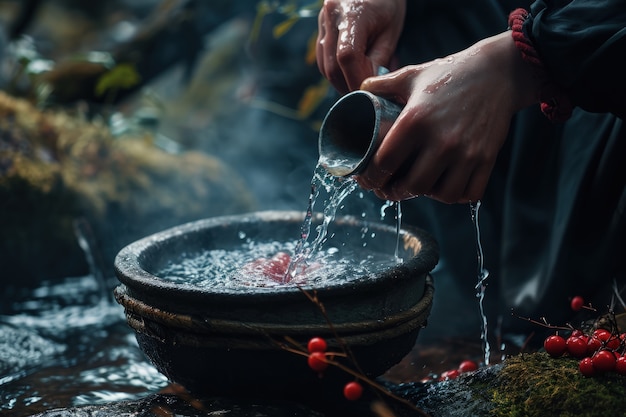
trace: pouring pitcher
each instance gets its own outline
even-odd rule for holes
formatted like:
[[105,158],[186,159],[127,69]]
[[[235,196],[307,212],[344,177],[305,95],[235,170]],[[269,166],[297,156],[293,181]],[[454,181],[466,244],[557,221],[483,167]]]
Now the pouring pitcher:
[[318,162],[332,175],[340,177],[357,174],[365,167],[398,116],[402,110],[402,106],[364,90],[358,90],[347,94],[337,101],[331,108],[325,117],[320,130],[318,144],[320,157]]

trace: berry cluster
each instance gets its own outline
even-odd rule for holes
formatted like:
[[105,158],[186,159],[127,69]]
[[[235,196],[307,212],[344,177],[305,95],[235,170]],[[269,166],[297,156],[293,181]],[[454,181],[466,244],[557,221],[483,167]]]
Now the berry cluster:
[[[314,371],[320,373],[327,369],[328,365],[330,364],[327,358],[328,353],[327,350],[327,343],[325,339],[318,337],[312,337],[307,344],[308,356],[308,360],[307,358],[308,366]],[[346,384],[343,389],[343,394],[345,398],[351,401],[356,401],[362,396],[363,388],[361,384],[357,381],[351,381]]]
[[574,330],[567,339],[557,334],[549,336],[544,340],[544,348],[549,355],[553,357],[560,357],[566,354],[574,358],[581,359],[579,365],[579,370],[583,375],[588,377],[608,372],[615,371],[622,375],[626,375],[626,333],[618,334],[614,334],[607,330],[603,329],[597,329],[590,334],[586,334],[580,330]]
[[461,374],[476,371],[479,367],[477,363],[471,360],[464,360],[459,364],[458,368],[445,371],[441,373],[438,377],[434,378],[430,378],[430,377],[422,379],[421,382],[425,383],[430,382],[436,379],[438,381],[443,381],[450,380],[458,378]]
[[[566,354],[573,358],[580,359],[579,370],[584,376],[588,377],[614,371],[622,375],[626,375],[626,333],[613,332],[599,327],[591,333],[586,333],[575,328],[567,339],[557,334],[551,335],[546,338],[543,345],[545,350],[550,356],[557,358]],[[572,310],[577,311],[587,307],[582,297],[578,296],[572,298],[571,303]]]

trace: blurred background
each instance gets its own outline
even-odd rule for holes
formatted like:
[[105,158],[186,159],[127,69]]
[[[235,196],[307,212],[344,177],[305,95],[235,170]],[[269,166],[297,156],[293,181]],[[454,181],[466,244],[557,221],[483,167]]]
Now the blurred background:
[[317,161],[317,128],[335,94],[317,70],[314,54],[318,2],[241,0],[237,1],[110,1],[91,4],[69,0],[0,1],[1,40],[0,153],[0,268],[7,278],[17,275],[20,284],[88,272],[88,265],[76,238],[77,220],[91,239],[106,272],[119,248],[135,239],[176,224],[205,217],[264,209],[306,209],[312,174]]
[[312,174],[317,162],[317,128],[336,95],[316,69],[314,51],[319,5],[318,1],[194,0],[115,0],[97,3],[74,0],[0,0],[0,286],[0,415],[25,416],[53,408],[140,398],[167,386],[167,381],[144,358],[126,324],[122,308],[112,300],[112,289],[117,283],[113,273],[113,259],[123,245],[171,226],[203,218],[258,210],[307,209]]

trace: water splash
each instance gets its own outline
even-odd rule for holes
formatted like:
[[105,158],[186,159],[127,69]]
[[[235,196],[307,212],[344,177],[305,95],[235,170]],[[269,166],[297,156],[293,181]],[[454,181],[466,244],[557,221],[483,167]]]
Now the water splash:
[[479,308],[482,322],[481,337],[483,344],[484,361],[485,365],[490,365],[490,345],[488,339],[488,323],[484,308],[484,299],[487,285],[486,281],[489,275],[488,270],[484,268],[484,258],[481,240],[479,222],[479,211],[481,204],[480,199],[479,201],[470,203],[470,212],[473,224],[474,224],[477,247],[478,275],[478,279],[475,288],[477,297],[479,301]]
[[[316,254],[320,249],[327,237],[328,226],[335,218],[337,210],[348,195],[350,195],[357,187],[356,181],[350,177],[336,177],[328,173],[318,161],[311,183],[311,191],[305,218],[301,227],[300,237],[283,281],[285,282],[293,280],[300,271],[304,269],[308,260]],[[321,224],[316,227],[317,235],[313,242],[308,242],[311,231],[311,227],[315,205],[322,189],[329,195],[328,199],[324,202],[323,219]]]

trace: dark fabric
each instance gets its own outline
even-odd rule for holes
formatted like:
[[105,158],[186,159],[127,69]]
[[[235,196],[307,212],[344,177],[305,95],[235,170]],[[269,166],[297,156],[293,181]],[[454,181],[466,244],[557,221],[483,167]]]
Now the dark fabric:
[[554,82],[568,92],[573,104],[591,112],[612,112],[622,118],[626,117],[626,3],[619,0],[560,0],[556,1],[538,0],[531,6],[531,15],[524,25],[525,32],[537,50]]
[[[611,284],[626,286],[626,129],[622,120],[609,113],[592,113],[576,108],[570,120],[563,124],[552,123],[542,114],[538,106],[533,106],[514,116],[508,139],[500,153],[479,211],[480,230],[485,266],[490,272],[485,302],[491,332],[497,326],[503,332],[524,332],[542,330],[511,314],[512,309],[518,315],[535,318],[545,317],[554,324],[574,322],[582,317],[581,313],[573,313],[569,307],[570,296],[582,295],[602,311],[611,302]],[[434,234],[441,247],[441,262],[435,272],[436,295],[429,326],[421,337],[448,333],[473,335],[480,334],[480,318],[476,298],[477,266],[476,233],[468,205],[447,205],[423,198],[402,202],[404,222],[424,228]],[[421,62],[456,52],[483,38],[506,30],[507,14],[516,7],[530,8],[529,2],[513,1],[468,1],[410,2],[406,28],[398,50],[402,65]],[[575,82],[566,85],[577,91],[576,102],[590,109],[619,110],[624,78],[622,74],[613,91],[597,92],[608,84],[606,78],[590,91],[584,92],[593,80],[587,76],[600,68],[588,55],[578,55],[579,62],[575,62],[573,51],[568,64],[558,62],[564,53],[550,50],[567,35],[567,30],[558,36],[555,28],[545,47],[541,42],[547,31],[548,13],[536,13],[533,22],[543,28],[533,39],[538,49],[551,56],[549,69],[559,68]],[[602,55],[599,64],[622,65],[626,49],[611,57]],[[620,2],[591,1],[562,3],[604,4]],[[580,11],[579,22],[586,22],[586,13]],[[537,12],[543,2],[536,2],[531,9]],[[574,37],[569,51],[576,50]],[[609,93],[620,97],[605,99]]]

